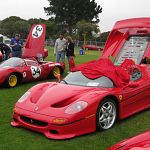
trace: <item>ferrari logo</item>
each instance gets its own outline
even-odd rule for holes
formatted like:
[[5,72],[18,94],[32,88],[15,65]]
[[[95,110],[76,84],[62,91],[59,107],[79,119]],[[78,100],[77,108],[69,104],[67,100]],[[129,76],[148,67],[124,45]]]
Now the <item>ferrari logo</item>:
[[35,109],[36,112],[39,108],[38,105]]
[[33,121],[33,120],[31,119],[30,121],[32,125]]
[[119,95],[119,100],[122,101],[123,97],[122,95]]

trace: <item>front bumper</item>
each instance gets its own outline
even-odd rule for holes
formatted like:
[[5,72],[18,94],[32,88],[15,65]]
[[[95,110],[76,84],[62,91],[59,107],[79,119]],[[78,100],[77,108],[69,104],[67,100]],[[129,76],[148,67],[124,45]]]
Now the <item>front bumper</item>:
[[18,108],[17,108],[14,113],[13,116],[13,120],[11,123],[12,126],[17,127],[23,127],[34,131],[39,132],[43,134],[48,138],[53,139],[67,139],[72,138],[76,136],[82,135],[88,133],[93,132],[96,130],[95,115],[92,115],[90,116],[74,122],[63,125],[55,125],[50,123],[52,119],[54,119],[57,117],[48,116],[35,113],[31,112]]

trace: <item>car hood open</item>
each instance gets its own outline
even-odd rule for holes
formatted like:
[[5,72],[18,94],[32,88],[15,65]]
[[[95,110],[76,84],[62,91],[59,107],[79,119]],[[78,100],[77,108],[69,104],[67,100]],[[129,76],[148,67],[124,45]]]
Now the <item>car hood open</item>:
[[[123,20],[116,22],[116,23],[113,28],[108,37],[103,51],[102,58],[106,58],[110,56],[115,57],[117,56],[120,51],[120,50],[124,44],[126,40],[129,37],[133,35],[143,36],[144,35],[149,35],[150,33],[150,18],[146,17],[144,18],[134,18]],[[143,58],[146,57],[150,57],[150,45],[149,43],[147,50],[144,55]]]

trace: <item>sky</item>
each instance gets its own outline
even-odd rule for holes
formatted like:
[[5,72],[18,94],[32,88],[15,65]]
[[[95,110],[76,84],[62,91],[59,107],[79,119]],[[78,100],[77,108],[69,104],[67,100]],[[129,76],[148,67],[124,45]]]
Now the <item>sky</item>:
[[[99,15],[100,21],[99,25],[102,33],[103,32],[110,31],[116,21],[125,19],[129,18],[146,17],[150,17],[150,0],[95,0],[103,9],[102,13]],[[49,6],[49,2],[46,0],[1,0],[0,9],[0,20],[2,20],[10,16],[18,16],[24,19],[35,18],[41,18],[48,19],[48,17],[44,11],[43,7],[47,7]]]

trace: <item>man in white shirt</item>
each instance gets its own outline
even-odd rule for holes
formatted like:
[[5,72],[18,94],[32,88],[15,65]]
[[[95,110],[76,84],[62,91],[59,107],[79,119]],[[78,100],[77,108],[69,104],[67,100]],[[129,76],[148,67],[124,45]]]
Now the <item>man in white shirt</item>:
[[62,62],[65,63],[65,54],[66,50],[65,52],[66,47],[66,43],[67,43],[66,39],[65,39],[63,34],[60,34],[58,39],[56,40],[54,48],[54,55],[56,55],[56,62],[59,62],[61,57]]

